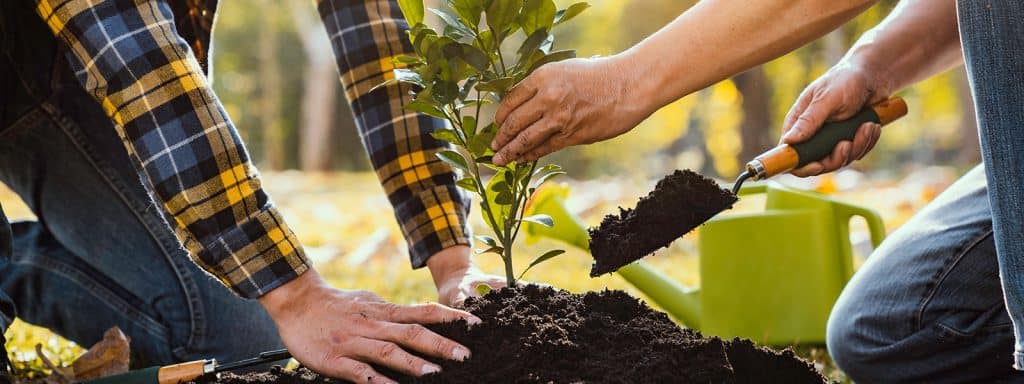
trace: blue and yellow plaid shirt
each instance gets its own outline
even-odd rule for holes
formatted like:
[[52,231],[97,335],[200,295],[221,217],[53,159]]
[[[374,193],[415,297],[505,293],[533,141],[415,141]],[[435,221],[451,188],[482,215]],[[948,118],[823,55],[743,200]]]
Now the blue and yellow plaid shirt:
[[[257,297],[293,279],[310,267],[301,245],[261,186],[261,181],[235,127],[213,91],[195,55],[206,58],[202,37],[189,44],[178,31],[183,28],[188,36],[196,31],[175,24],[175,10],[196,0],[48,0],[37,0],[37,12],[64,45],[77,79],[111,117],[152,198],[165,209],[177,235],[196,263],[243,297]],[[469,209],[468,197],[455,187],[455,173],[433,155],[445,146],[428,135],[444,122],[403,109],[412,100],[404,84],[370,90],[392,76],[391,57],[412,52],[404,33],[408,29],[395,0],[322,0],[317,4],[335,52],[341,77],[365,146],[407,240],[414,267],[422,267],[429,256],[449,246],[469,243],[466,219]],[[212,14],[203,14],[201,20],[212,21]]]

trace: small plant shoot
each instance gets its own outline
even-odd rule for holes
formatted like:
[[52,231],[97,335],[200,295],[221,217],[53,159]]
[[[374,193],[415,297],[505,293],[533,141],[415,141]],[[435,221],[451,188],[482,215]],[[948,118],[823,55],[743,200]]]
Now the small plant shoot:
[[[397,56],[393,61],[396,67],[393,78],[382,85],[398,82],[413,84],[415,98],[407,109],[448,121],[451,128],[433,132],[434,138],[453,144],[456,150],[441,151],[437,157],[459,171],[462,176],[456,185],[479,196],[481,214],[494,236],[476,236],[482,246],[476,253],[494,253],[503,258],[507,282],[511,286],[532,267],[561,254],[563,250],[553,250],[535,258],[519,276],[514,274],[512,249],[522,224],[528,222],[550,227],[554,225],[550,216],[540,214],[523,217],[528,201],[542,183],[565,172],[557,165],[538,166],[537,162],[497,166],[492,161],[494,151],[489,147],[498,129],[493,122],[481,126],[481,109],[485,104],[499,103],[512,87],[541,65],[576,57],[573,50],[554,50],[553,28],[574,18],[590,5],[580,2],[559,11],[553,0],[445,0],[446,9],[425,9],[423,0],[397,0],[411,28],[408,35],[416,56]],[[442,29],[437,31],[423,23],[428,11],[440,17]]]

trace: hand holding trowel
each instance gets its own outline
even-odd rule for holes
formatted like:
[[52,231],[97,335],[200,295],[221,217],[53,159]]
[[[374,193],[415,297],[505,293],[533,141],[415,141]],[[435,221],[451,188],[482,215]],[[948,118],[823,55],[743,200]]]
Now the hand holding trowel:
[[740,174],[731,191],[720,188],[714,181],[690,171],[677,171],[661,180],[653,191],[639,201],[635,209],[622,209],[619,216],[607,215],[599,227],[590,229],[590,249],[595,260],[590,276],[610,273],[663,247],[702,224],[717,214],[731,207],[738,200],[737,193],[745,180],[761,180],[799,168],[809,163],[823,159],[830,154],[838,143],[845,140],[852,140],[861,124],[869,122],[885,125],[907,114],[907,106],[902,98],[894,97],[866,107],[850,119],[827,123],[813,136],[804,142],[792,145],[782,144],[748,162],[745,171]]

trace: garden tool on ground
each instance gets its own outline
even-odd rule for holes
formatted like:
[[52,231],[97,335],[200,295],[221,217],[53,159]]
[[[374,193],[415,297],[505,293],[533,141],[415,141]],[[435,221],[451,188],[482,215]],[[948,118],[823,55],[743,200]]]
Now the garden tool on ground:
[[206,359],[159,367],[151,367],[102,378],[85,382],[85,384],[176,384],[188,382],[204,375],[225,372],[291,358],[291,354],[285,349],[263,352],[256,357],[220,365],[215,359]]

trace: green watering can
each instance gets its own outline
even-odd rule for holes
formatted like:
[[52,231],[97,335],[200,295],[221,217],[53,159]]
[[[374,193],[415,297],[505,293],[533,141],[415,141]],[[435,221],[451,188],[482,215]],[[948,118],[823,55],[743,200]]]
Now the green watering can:
[[[854,216],[861,216],[867,221],[873,245],[877,247],[885,236],[884,225],[878,214],[869,209],[846,203],[819,193],[797,190],[771,182],[744,188],[739,195],[766,194],[766,206],[763,212],[721,214],[702,226],[699,239],[701,288],[686,287],[641,260],[620,269],[617,273],[683,324],[707,334],[726,338],[737,337],[748,338],[767,345],[810,344],[824,343],[827,318],[834,303],[845,284],[853,274],[853,255],[849,235],[849,221]],[[543,213],[552,216],[556,225],[552,228],[527,223],[526,231],[529,237],[547,237],[561,240],[585,250],[589,249],[589,236],[579,217],[568,212],[563,203],[569,191],[564,185],[547,185],[537,192],[526,214]]]

